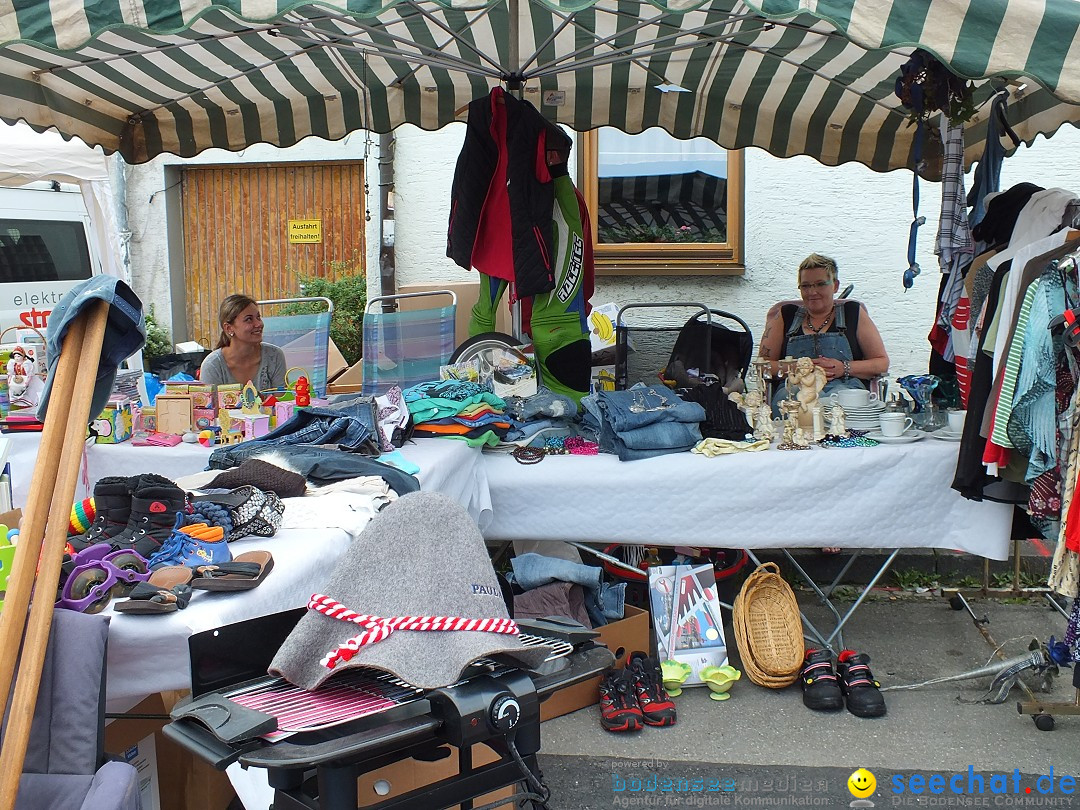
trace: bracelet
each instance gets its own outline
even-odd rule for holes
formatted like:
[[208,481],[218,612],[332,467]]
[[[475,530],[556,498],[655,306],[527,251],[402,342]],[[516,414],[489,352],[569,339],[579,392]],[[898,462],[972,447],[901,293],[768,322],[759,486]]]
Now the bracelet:
[[844,372],[843,377],[844,380],[849,380],[851,377],[851,360],[844,360],[843,363]]

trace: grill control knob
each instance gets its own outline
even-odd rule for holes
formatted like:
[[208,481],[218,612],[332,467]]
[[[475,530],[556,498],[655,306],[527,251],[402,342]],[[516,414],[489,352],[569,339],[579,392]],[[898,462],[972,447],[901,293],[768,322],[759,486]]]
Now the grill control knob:
[[503,693],[494,699],[489,710],[489,723],[494,730],[505,733],[516,726],[520,718],[521,708],[517,699],[508,693]]

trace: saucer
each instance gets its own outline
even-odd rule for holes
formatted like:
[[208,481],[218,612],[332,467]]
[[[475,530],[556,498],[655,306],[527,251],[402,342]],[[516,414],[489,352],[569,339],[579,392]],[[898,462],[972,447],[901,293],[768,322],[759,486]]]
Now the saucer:
[[886,436],[878,431],[870,432],[866,434],[866,438],[872,439],[883,444],[902,444],[911,443],[923,439],[927,434],[921,430],[912,428],[908,430],[899,436]]
[[958,442],[962,440],[962,431],[957,432],[953,432],[946,428],[928,434],[933,438],[945,441],[949,441]]

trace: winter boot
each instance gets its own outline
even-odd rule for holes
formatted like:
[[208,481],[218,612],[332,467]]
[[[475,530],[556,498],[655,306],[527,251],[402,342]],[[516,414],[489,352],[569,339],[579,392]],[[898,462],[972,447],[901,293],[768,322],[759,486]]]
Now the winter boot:
[[645,724],[653,726],[670,726],[676,723],[676,707],[662,685],[660,666],[656,659],[649,657],[646,653],[638,651],[631,654],[626,665],[626,670],[633,679],[637,700]]
[[129,521],[125,530],[110,541],[113,546],[119,548],[131,548],[147,559],[154,555],[170,535],[176,522],[177,513],[186,511],[186,494],[176,484],[161,476],[149,474],[138,477],[138,482],[133,488]]
[[107,543],[124,532],[129,522],[132,499],[131,485],[134,478],[109,476],[101,479],[94,485],[94,506],[96,514],[93,522],[86,532],[80,535],[69,536],[68,541],[76,552],[98,543]]
[[800,677],[804,705],[808,708],[819,711],[835,711],[843,708],[844,700],[840,685],[833,669],[831,652],[827,649],[820,650],[811,648],[806,651]]
[[880,685],[869,668],[870,656],[864,653],[857,653],[852,650],[843,650],[838,657],[838,672],[848,711],[859,717],[877,717],[884,716],[887,710],[884,698],[879,689]]

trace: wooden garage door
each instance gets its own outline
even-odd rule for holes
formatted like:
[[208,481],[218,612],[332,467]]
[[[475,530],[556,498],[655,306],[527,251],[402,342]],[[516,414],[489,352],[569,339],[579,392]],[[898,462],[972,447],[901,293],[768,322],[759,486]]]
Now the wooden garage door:
[[[364,273],[364,187],[362,162],[336,162],[324,164],[254,164],[184,168],[181,174],[188,334],[210,348],[215,344],[219,330],[215,317],[220,300],[233,292],[242,292],[260,300],[298,295],[300,275],[335,278],[345,274]],[[321,220],[321,243],[289,243],[288,226],[289,220]]]

